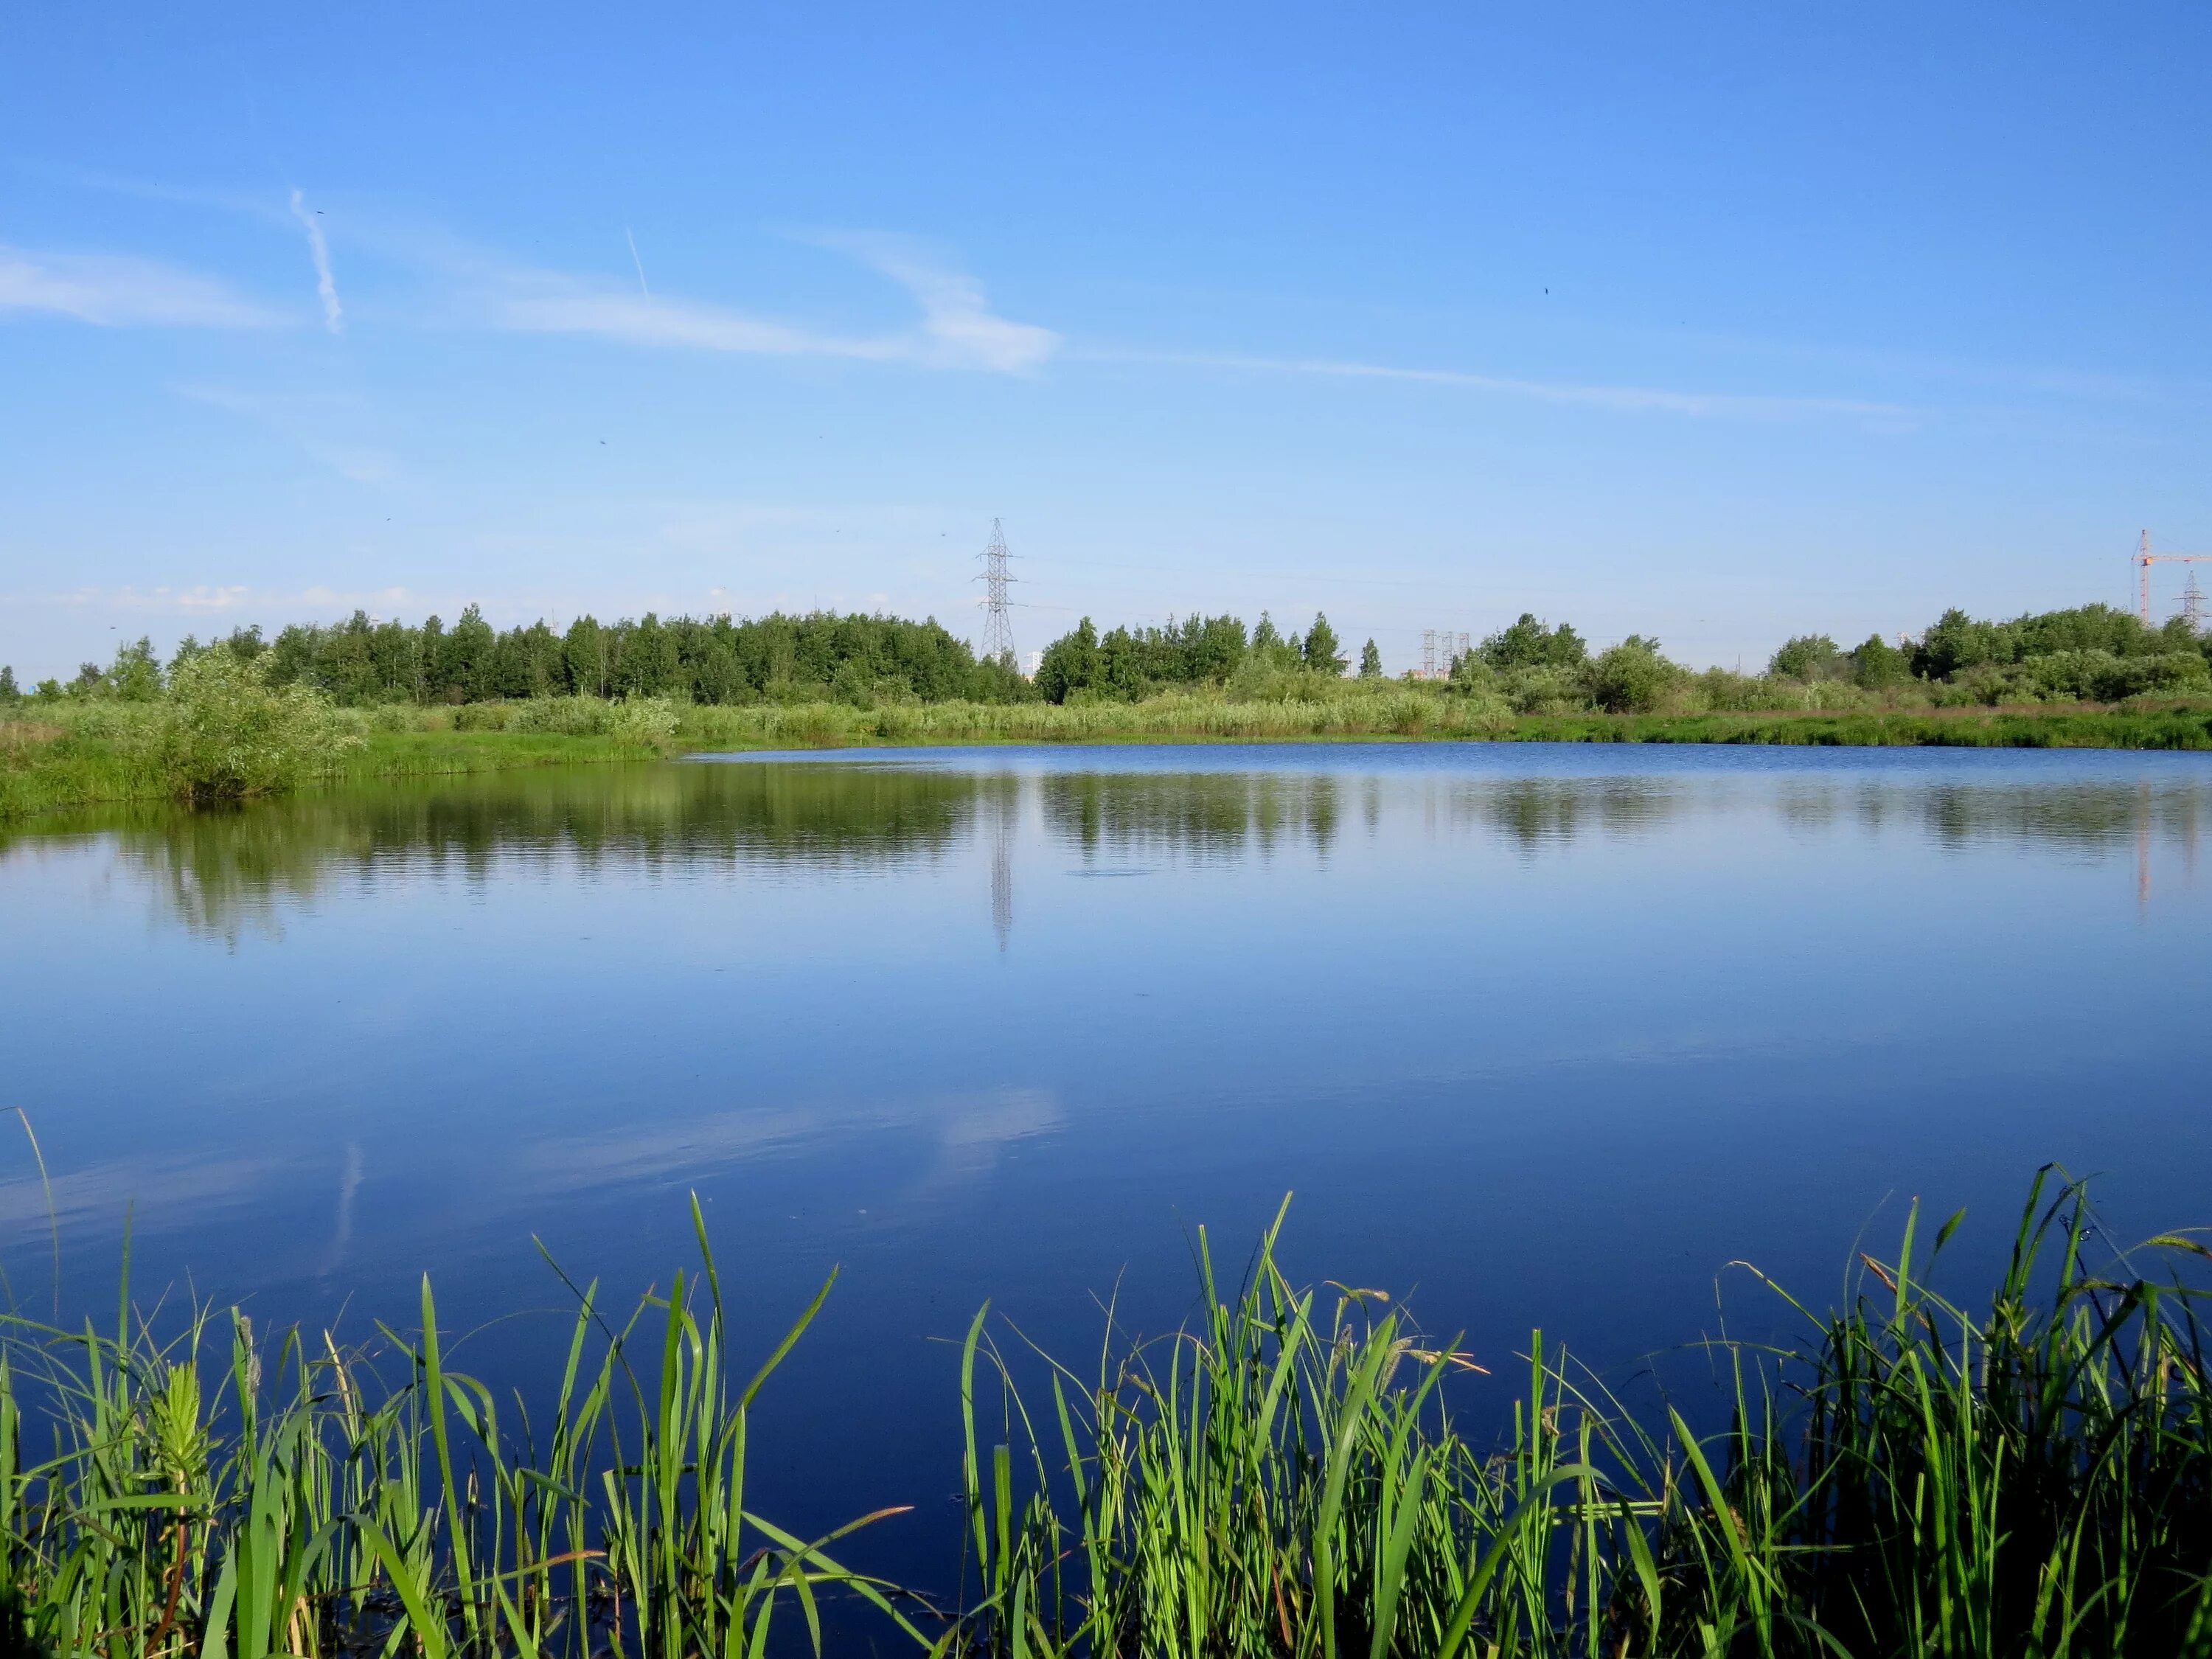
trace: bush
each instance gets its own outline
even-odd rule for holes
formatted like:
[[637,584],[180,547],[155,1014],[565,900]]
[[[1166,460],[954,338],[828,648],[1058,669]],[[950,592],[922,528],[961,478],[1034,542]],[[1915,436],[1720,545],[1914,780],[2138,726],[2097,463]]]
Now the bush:
[[1500,672],[1496,689],[1516,714],[1565,714],[1586,712],[1590,705],[1583,669],[1562,663],[1518,667]]
[[1714,667],[1695,677],[1689,687],[1693,702],[1705,712],[1740,713],[1799,707],[1805,694],[1802,686],[1778,686],[1765,678]]
[[345,729],[327,696],[300,685],[271,687],[261,665],[219,650],[201,653],[179,663],[173,671],[168,698],[157,710],[150,736],[150,757],[171,793],[184,801],[204,803],[281,793],[310,774],[325,769],[361,738]]
[[516,712],[513,705],[501,702],[481,702],[456,706],[453,718],[453,729],[458,732],[499,732],[509,729]]
[[1982,663],[1956,672],[1948,682],[1935,689],[1935,702],[1942,706],[1978,705],[1993,706],[2008,702],[2033,700],[2033,694],[2021,676],[1994,664]]
[[624,743],[663,749],[673,739],[679,724],[679,711],[672,700],[658,697],[632,697],[614,702],[592,696],[538,698],[514,706],[502,716],[501,730],[574,737],[608,737]]
[[1767,670],[1771,676],[1807,681],[1833,678],[1846,672],[1846,659],[1832,638],[1825,634],[1795,636],[1775,652]]
[[1656,642],[1634,635],[1602,653],[1589,666],[1590,696],[1601,708],[1611,713],[1640,713],[1656,710],[1667,693],[1681,677],[1681,671],[1660,655]]
[[621,742],[665,750],[674,738],[679,725],[679,713],[672,700],[658,697],[632,697],[614,705],[607,734]]

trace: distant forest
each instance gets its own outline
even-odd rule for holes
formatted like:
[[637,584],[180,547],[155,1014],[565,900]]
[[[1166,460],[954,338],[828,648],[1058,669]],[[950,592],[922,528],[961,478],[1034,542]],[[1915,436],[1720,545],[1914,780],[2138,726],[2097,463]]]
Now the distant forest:
[[[359,611],[339,623],[288,625],[270,639],[252,627],[204,644],[188,637],[177,658],[217,647],[259,662],[271,684],[315,687],[342,706],[454,703],[559,696],[668,699],[707,704],[1134,701],[1168,691],[1201,691],[1259,699],[1328,696],[1330,682],[1382,680],[1380,655],[1372,639],[1353,654],[1320,614],[1303,633],[1224,615],[1099,632],[1090,617],[1044,648],[1033,678],[1006,660],[983,659],[935,621],[825,614],[628,619],[604,624],[586,615],[557,633],[544,622],[496,631],[471,605],[453,624],[376,620]],[[1594,653],[1574,627],[1522,615],[1449,663],[1447,690],[1493,698],[1517,713],[1850,707],[1884,703],[2117,702],[2130,696],[2212,694],[2212,638],[2179,618],[2153,629],[2124,610],[2096,605],[1997,621],[1978,620],[1954,608],[1916,638],[1893,643],[1875,635],[1847,649],[1823,633],[1790,639],[1759,675],[1691,670],[1666,658],[1657,641],[1637,635]],[[160,696],[167,673],[149,640],[124,645],[108,667],[87,663],[72,682],[42,681],[33,697],[149,700]],[[0,669],[0,702],[23,700],[12,671]]]

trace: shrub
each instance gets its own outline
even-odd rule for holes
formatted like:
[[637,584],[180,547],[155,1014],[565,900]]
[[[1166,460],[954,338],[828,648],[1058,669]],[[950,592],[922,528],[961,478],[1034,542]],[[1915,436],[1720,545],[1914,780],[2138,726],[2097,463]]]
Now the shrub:
[[521,706],[507,728],[520,732],[532,732],[574,737],[605,735],[611,726],[616,705],[594,696],[536,698]]
[[607,734],[622,742],[663,750],[673,740],[679,724],[679,714],[672,700],[661,697],[632,697],[613,705]]
[[1808,681],[1835,678],[1845,672],[1848,665],[1834,640],[1825,633],[1793,637],[1774,653],[1768,671],[1771,676]]
[[328,697],[299,684],[272,688],[261,665],[224,651],[209,651],[177,664],[173,672],[169,696],[159,708],[150,736],[150,757],[172,794],[194,803],[238,799],[283,793],[310,773],[325,769],[361,738],[345,730]]
[[1525,666],[1502,671],[1498,678],[1498,691],[1516,714],[1563,714],[1586,712],[1590,703],[1583,669],[1562,663]]
[[1715,667],[1696,676],[1689,686],[1694,702],[1707,712],[1748,712],[1801,706],[1804,689],[1796,686],[1778,686],[1765,678]]
[[481,702],[456,706],[453,717],[453,729],[459,732],[499,732],[507,730],[513,723],[515,710],[512,705],[502,702]]
[[1611,713],[1641,713],[1657,708],[1665,695],[1682,676],[1680,671],[1661,655],[1656,641],[1634,635],[1602,653],[1590,665],[1589,679],[1590,695],[1600,708]]

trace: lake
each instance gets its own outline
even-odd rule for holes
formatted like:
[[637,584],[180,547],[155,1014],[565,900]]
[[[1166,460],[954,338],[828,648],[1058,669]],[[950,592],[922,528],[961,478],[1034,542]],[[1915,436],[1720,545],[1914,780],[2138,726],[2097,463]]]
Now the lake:
[[0,1256],[20,1306],[111,1309],[126,1218],[140,1296],[196,1297],[374,1340],[376,1320],[410,1325],[425,1271],[461,1341],[451,1362],[513,1384],[552,1357],[565,1329],[564,1291],[535,1245],[624,1301],[690,1261],[691,1192],[763,1352],[835,1267],[842,1278],[761,1413],[763,1510],[802,1528],[897,1502],[937,1516],[875,1545],[889,1571],[930,1574],[954,1547],[956,1340],[983,1300],[1071,1357],[1095,1349],[1103,1296],[1143,1330],[1189,1309],[1191,1228],[1234,1262],[1291,1193],[1285,1261],[1300,1275],[1408,1291],[1424,1324],[1506,1371],[1537,1324],[1613,1377],[1704,1333],[1787,1329],[1773,1299],[1729,1262],[1751,1261],[1819,1305],[1838,1295],[1855,1240],[1889,1250],[1910,1199],[1970,1216],[1953,1249],[1961,1289],[1986,1279],[2037,1164],[2094,1172],[2116,1234],[2211,1221],[2212,877],[2196,869],[2212,819],[2212,757],[2190,755],[1384,744],[853,752],[556,769],[331,792],[223,815],[141,810],[19,829],[0,841],[6,1094],[27,1115],[52,1180],[12,1119],[0,1155]]

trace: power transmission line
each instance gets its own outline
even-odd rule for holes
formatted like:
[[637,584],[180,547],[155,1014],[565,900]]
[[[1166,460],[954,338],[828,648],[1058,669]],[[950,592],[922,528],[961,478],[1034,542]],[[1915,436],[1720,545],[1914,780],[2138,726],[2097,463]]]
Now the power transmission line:
[[1008,584],[1015,580],[1008,572],[1007,562],[1011,556],[1000,519],[994,518],[990,542],[980,556],[984,568],[978,579],[986,582],[983,657],[1013,662],[1015,647],[1011,623]]

